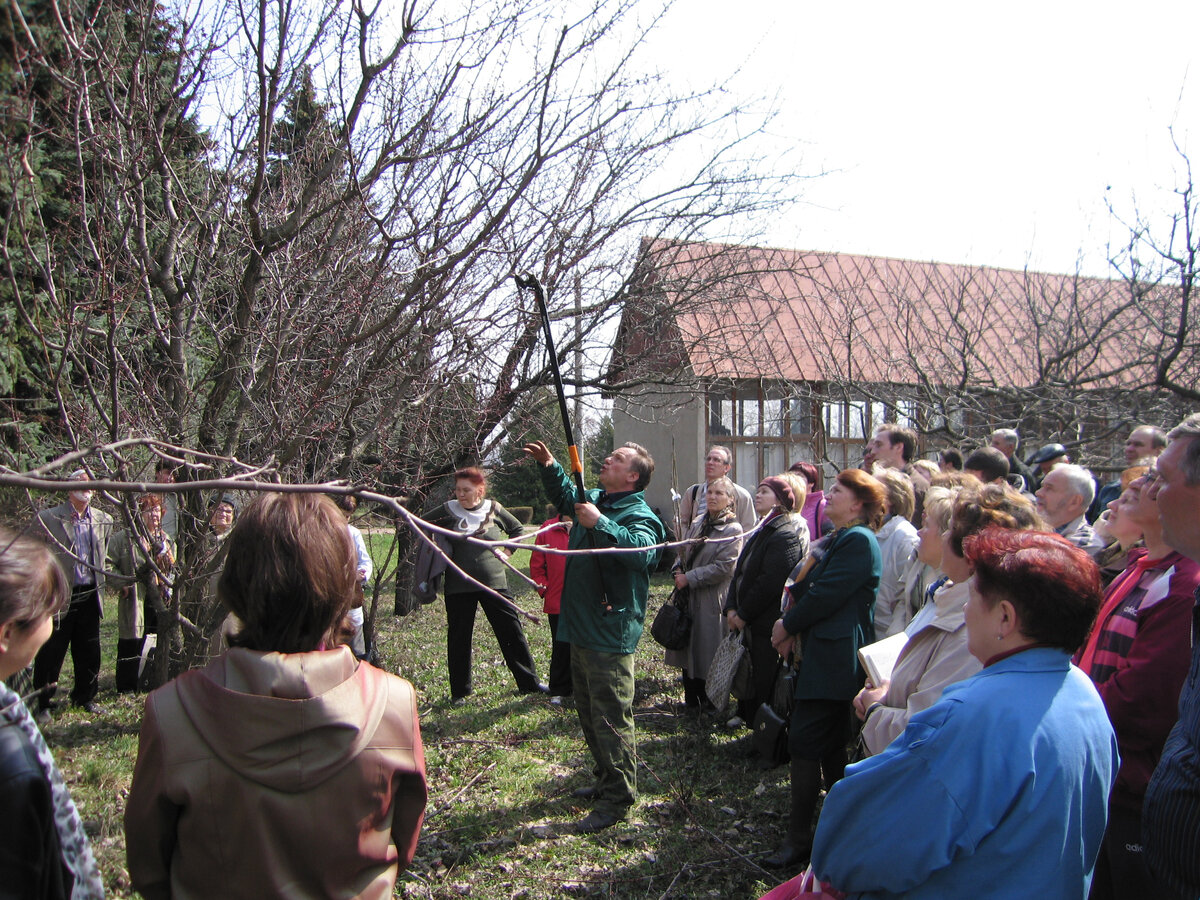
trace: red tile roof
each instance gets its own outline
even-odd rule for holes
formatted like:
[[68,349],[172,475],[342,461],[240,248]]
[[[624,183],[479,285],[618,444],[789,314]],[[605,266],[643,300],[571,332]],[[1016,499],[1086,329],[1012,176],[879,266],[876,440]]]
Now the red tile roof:
[[664,365],[663,346],[676,346],[676,359],[701,378],[916,383],[926,379],[937,384],[982,387],[1032,386],[1035,382],[1073,385],[1078,388],[1135,386],[1148,376],[1143,366],[1130,365],[1132,344],[1148,320],[1130,301],[1130,289],[1122,281],[843,254],[648,240],[643,247],[640,285],[646,301],[629,303],[614,357],[614,370],[628,372],[642,356]]

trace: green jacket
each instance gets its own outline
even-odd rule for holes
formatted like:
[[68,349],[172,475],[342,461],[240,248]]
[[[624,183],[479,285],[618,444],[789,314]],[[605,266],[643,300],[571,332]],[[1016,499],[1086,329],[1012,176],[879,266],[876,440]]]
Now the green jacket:
[[824,554],[803,579],[789,588],[793,604],[783,616],[783,624],[788,634],[799,635],[802,652],[794,696],[798,699],[852,699],[862,686],[865,676],[857,655],[858,648],[874,640],[873,621],[874,604],[881,573],[881,557],[875,534],[864,526],[856,525],[824,538],[829,542]]
[[[566,565],[557,639],[599,652],[629,654],[634,652],[641,637],[649,592],[649,575],[658,558],[658,549],[637,553],[568,556]],[[570,530],[568,549],[623,547],[650,547],[664,541],[664,529],[659,519],[647,505],[642,491],[631,492],[610,504],[598,502],[601,491],[593,489],[586,492],[586,501],[597,505],[603,515],[591,530],[577,525]],[[561,513],[574,516],[578,494],[576,486],[561,466],[557,462],[539,469],[546,491]]]

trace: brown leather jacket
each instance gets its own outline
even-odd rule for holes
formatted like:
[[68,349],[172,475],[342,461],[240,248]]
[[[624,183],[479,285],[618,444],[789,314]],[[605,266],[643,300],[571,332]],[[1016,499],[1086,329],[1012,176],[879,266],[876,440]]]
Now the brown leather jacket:
[[267,897],[390,898],[398,872],[412,861],[426,802],[425,768],[413,687],[406,681],[359,662],[344,645],[334,650],[295,654],[263,653],[235,647],[203,669],[186,673],[147,697],[138,756],[124,818],[128,866],[133,886],[147,898],[258,898]]

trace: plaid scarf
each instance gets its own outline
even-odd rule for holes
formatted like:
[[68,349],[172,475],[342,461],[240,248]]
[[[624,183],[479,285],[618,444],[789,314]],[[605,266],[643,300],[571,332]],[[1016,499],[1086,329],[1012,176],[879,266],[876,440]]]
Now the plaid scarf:
[[99,870],[78,812],[69,794],[65,782],[41,733],[20,697],[0,681],[0,720],[22,731],[33,749],[39,764],[51,788],[54,824],[58,834],[64,864],[74,878],[71,896],[74,900],[88,900],[105,897]]

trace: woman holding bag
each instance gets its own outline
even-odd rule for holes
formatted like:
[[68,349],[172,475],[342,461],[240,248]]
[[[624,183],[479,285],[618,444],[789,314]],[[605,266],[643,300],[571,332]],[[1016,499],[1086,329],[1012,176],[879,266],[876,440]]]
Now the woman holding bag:
[[723,475],[709,483],[707,493],[707,514],[689,527],[686,538],[700,541],[682,549],[673,570],[676,591],[687,592],[687,607],[692,617],[689,645],[683,649],[665,651],[665,664],[682,669],[685,711],[697,714],[702,710],[714,708],[705,691],[705,679],[718,645],[727,630],[722,617],[722,601],[733,575],[742,543],[742,529],[735,512],[736,493],[732,481]]
[[812,822],[823,773],[828,789],[841,778],[847,761],[846,748],[851,735],[852,701],[865,679],[856,654],[859,647],[873,640],[873,608],[881,572],[881,557],[875,533],[882,526],[887,494],[879,481],[861,469],[843,470],[827,495],[826,513],[836,530],[816,545],[788,591],[787,608],[774,624],[770,640],[780,655],[786,657],[797,646],[800,650],[795,685],[795,702],[789,728],[791,797],[788,833],[781,847],[764,862],[773,867],[788,866],[807,860],[812,844]]
[[759,705],[769,699],[774,680],[777,658],[771,643],[772,624],[779,616],[781,595],[787,578],[802,556],[801,540],[793,526],[795,499],[793,490],[783,478],[772,476],[761,481],[754,496],[754,509],[761,519],[756,529],[743,545],[724,606],[729,627],[748,637],[746,644],[750,652],[754,697],[738,701],[737,715],[727,723],[731,728],[750,723]]

